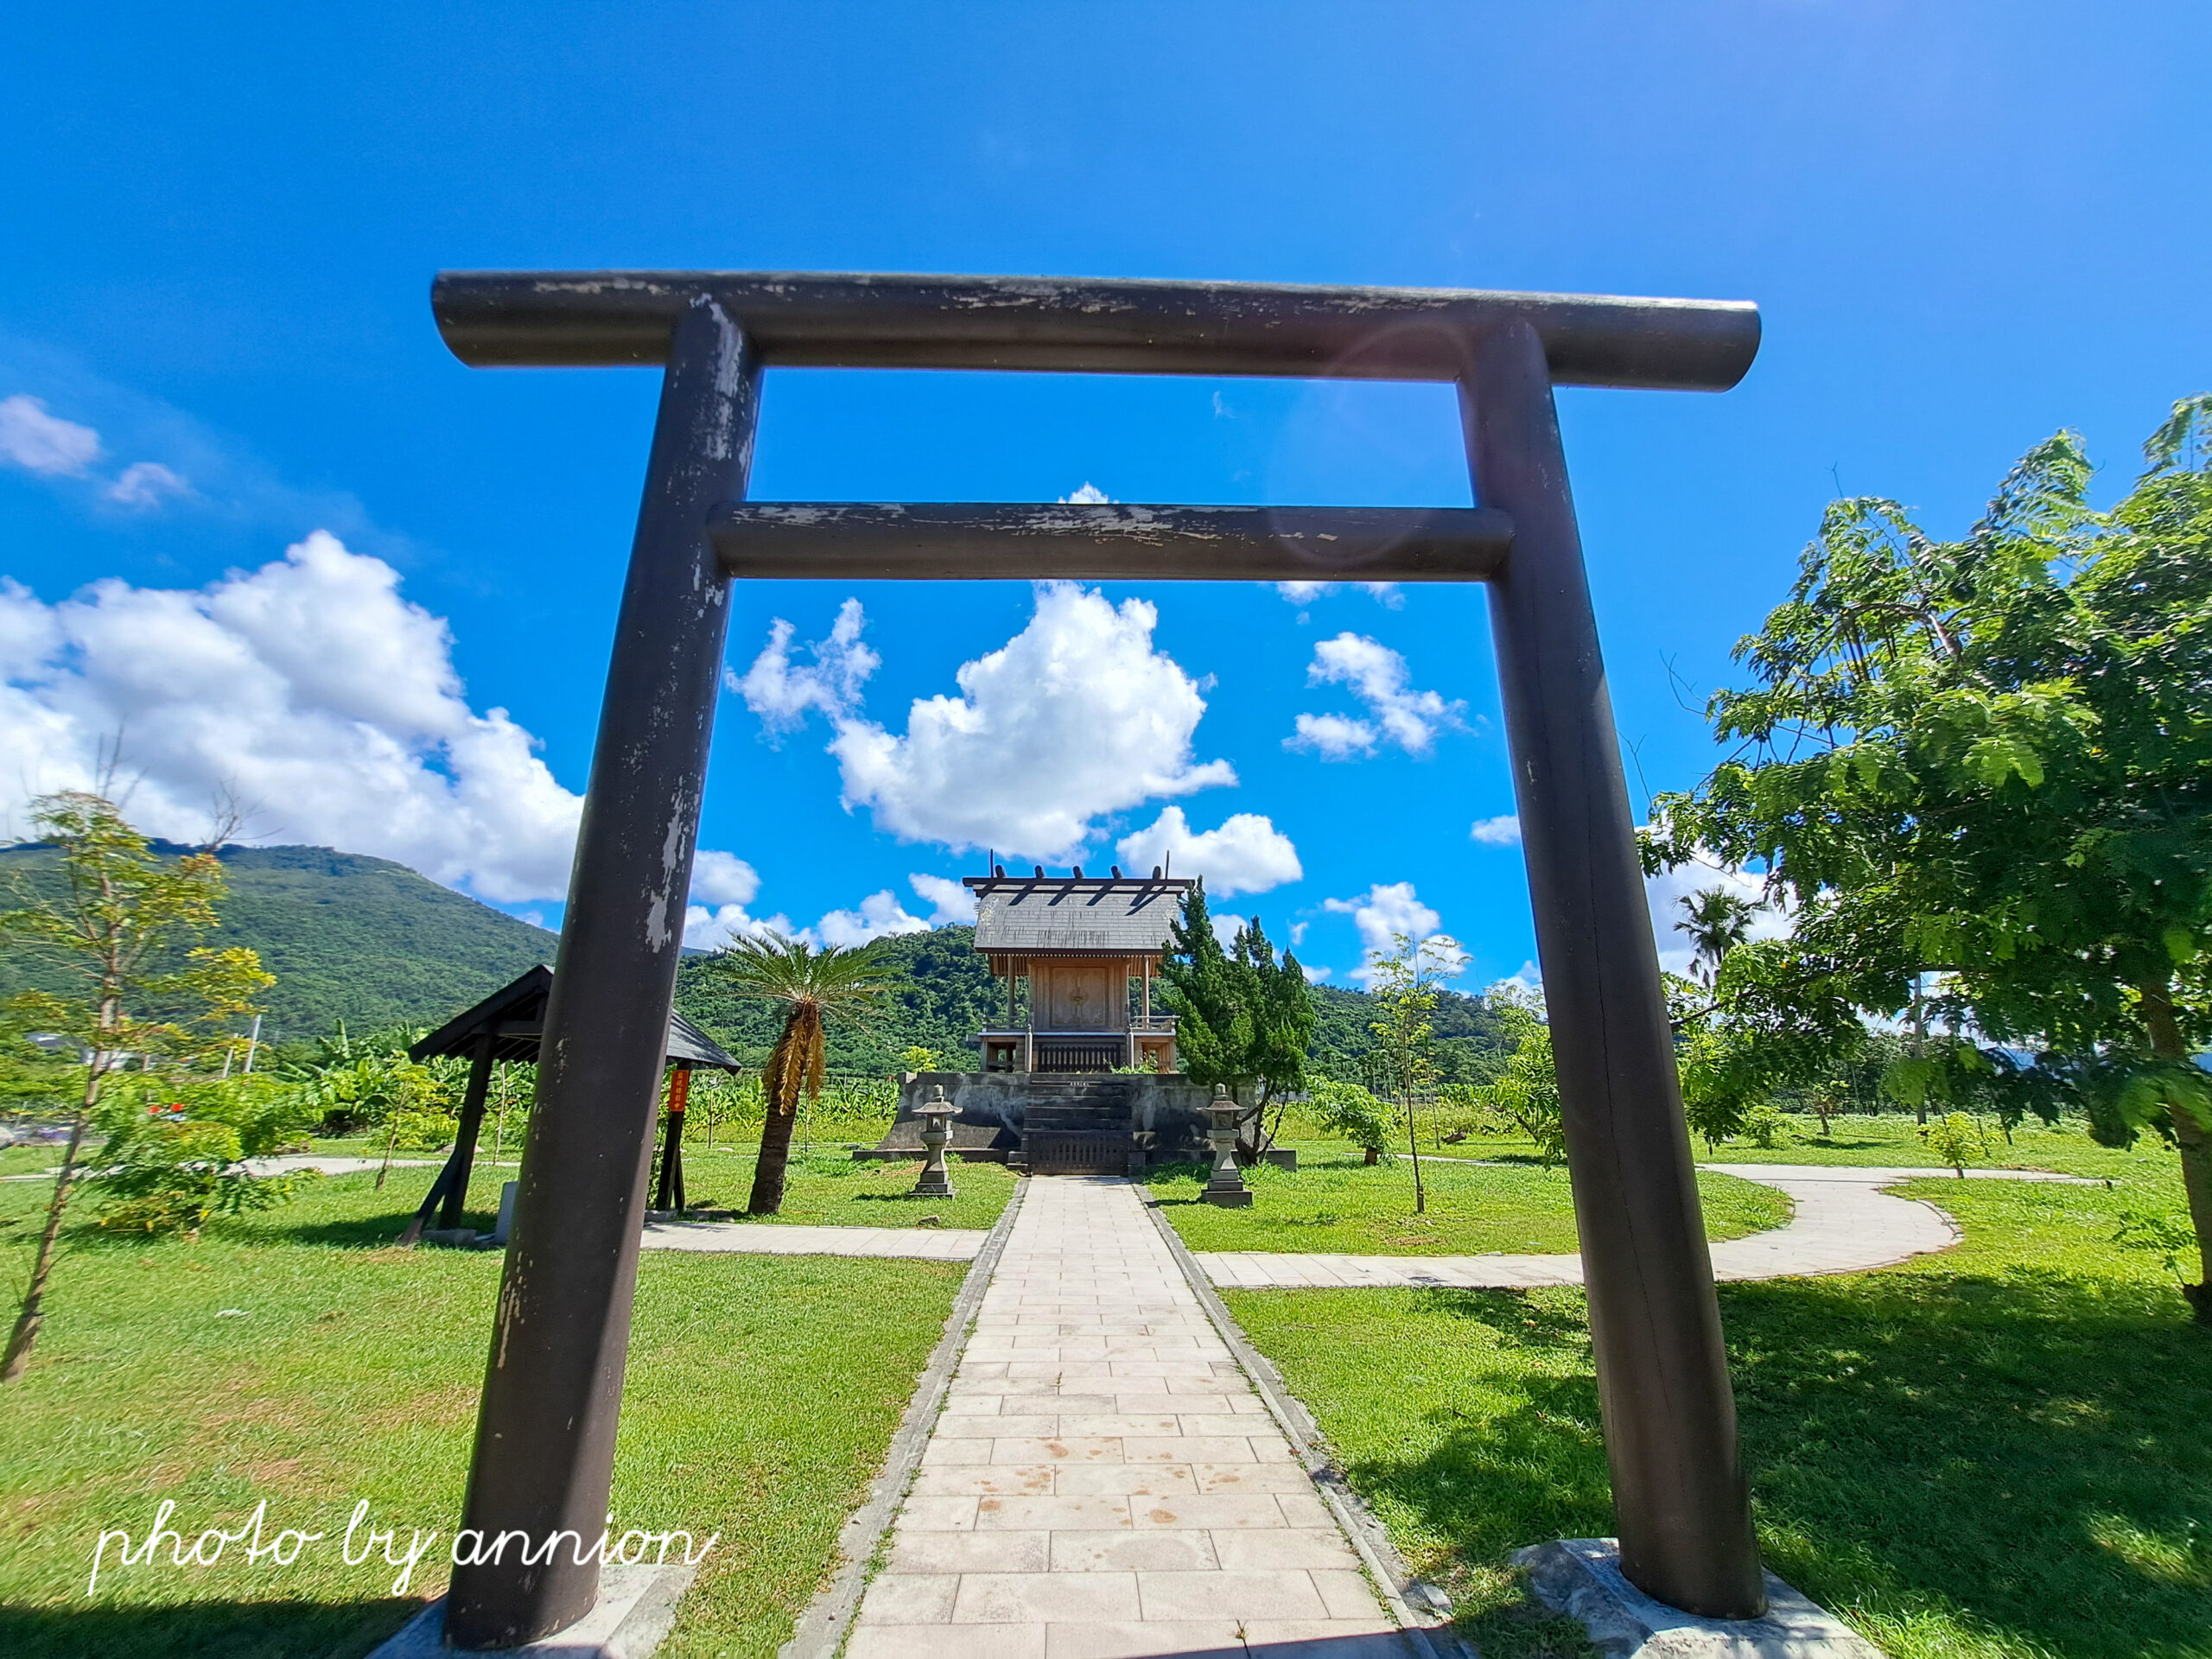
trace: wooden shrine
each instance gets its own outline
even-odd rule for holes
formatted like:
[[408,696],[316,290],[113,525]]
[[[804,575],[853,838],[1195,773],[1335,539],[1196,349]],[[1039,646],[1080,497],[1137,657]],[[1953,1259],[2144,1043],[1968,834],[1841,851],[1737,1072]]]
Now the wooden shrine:
[[1163,1074],[1176,1071],[1175,1016],[1154,1012],[1152,985],[1189,882],[1155,868],[1148,877],[1126,877],[1116,866],[1105,876],[1086,876],[1078,865],[1067,877],[1047,877],[1040,865],[1030,875],[1008,875],[1003,865],[994,865],[990,875],[964,880],[977,899],[975,945],[1005,986],[1005,1020],[977,1033],[985,1072],[1102,1073],[1133,1066]]

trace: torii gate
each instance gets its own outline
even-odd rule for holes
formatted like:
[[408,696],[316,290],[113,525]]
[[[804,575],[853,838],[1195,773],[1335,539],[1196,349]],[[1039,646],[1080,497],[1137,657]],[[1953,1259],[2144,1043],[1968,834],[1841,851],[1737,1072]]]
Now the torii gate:
[[[1624,1573],[1660,1602],[1711,1617],[1753,1618],[1765,1605],[1726,1357],[1655,946],[1552,394],[1554,385],[1723,391],[1739,381],[1758,350],[1759,315],[1750,303],[1438,290],[1135,281],[703,272],[442,273],[432,303],[447,345],[469,365],[666,365],[587,793],[480,1411],[463,1525],[482,1533],[599,1535],[609,1493],[655,1112],[734,577],[1486,582],[1541,962],[1550,1013]],[[1437,380],[1458,385],[1475,508],[1448,510],[1079,505],[744,505],[763,366],[898,367]],[[600,1567],[558,1560],[456,1567],[445,1628],[455,1646],[514,1646],[565,1628],[594,1604]]]

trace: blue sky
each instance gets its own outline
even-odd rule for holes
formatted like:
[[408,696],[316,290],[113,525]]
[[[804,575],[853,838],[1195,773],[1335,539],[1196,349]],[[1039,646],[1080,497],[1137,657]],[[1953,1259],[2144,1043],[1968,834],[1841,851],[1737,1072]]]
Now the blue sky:
[[[2212,22],[2201,6],[1742,2],[1688,5],[533,5],[34,9],[11,19],[0,57],[0,811],[80,774],[118,730],[137,808],[174,832],[224,784],[255,809],[254,830],[397,855],[519,912],[557,918],[571,792],[582,787],[657,385],[649,371],[469,372],[442,350],[425,298],[437,268],[638,266],[969,271],[1373,283],[1750,298],[1764,308],[1766,344],[1744,385],[1726,396],[1567,391],[1560,404],[1633,791],[1689,785],[1714,753],[1697,707],[1791,576],[1795,556],[1837,490],[1899,497],[1943,532],[1961,528],[2017,454],[2063,424],[2083,429],[2116,485],[2170,401],[2212,384],[2201,145],[2212,79]],[[722,706],[701,844],[715,852],[699,896],[814,928],[880,892],[874,922],[938,913],[910,880],[981,869],[947,840],[1072,817],[1095,867],[1173,807],[1192,835],[1243,822],[1219,858],[1267,889],[1229,898],[1340,981],[1359,965],[1361,927],[1429,912],[1470,950],[1469,984],[1514,972],[1533,952],[1518,850],[1471,839],[1471,824],[1512,812],[1482,597],[1440,589],[1287,598],[1260,586],[1107,588],[1102,603],[1014,586],[791,585],[741,591],[729,655],[741,677],[784,618],[798,680],[755,679],[755,702],[817,705],[778,733],[733,689]],[[1120,500],[1455,505],[1468,499],[1454,413],[1440,387],[782,371],[766,386],[756,498],[1055,499],[1088,485]],[[932,760],[909,711],[982,661],[969,709],[1003,722],[1023,767],[976,768],[974,747]],[[1365,721],[1376,748],[1343,759],[1286,746],[1300,714]],[[849,599],[865,623],[842,683],[803,677]],[[1151,734],[1090,753],[1069,736],[1109,708]],[[1047,659],[1079,682],[1042,710],[1014,692]],[[1393,707],[1430,735],[1408,753],[1380,724]]]

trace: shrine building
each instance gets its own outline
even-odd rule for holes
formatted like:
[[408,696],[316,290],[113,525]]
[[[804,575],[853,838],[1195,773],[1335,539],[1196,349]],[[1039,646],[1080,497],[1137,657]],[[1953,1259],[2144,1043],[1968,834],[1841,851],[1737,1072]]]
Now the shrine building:
[[1126,877],[1116,866],[1105,876],[1086,876],[1078,866],[1067,877],[1047,877],[1040,865],[1029,875],[1008,875],[1003,865],[995,865],[989,876],[964,879],[977,898],[975,944],[1005,988],[1003,1019],[977,1034],[985,1072],[1101,1073],[1133,1066],[1163,1074],[1176,1071],[1175,1016],[1153,1011],[1153,984],[1189,880],[1169,877],[1157,866],[1148,877]]

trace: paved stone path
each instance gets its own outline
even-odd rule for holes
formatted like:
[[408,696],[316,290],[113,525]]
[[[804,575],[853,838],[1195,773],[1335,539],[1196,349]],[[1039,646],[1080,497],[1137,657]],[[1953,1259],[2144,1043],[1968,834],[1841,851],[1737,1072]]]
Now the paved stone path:
[[[1904,1198],[1880,1190],[1900,1180],[1950,1177],[1942,1169],[1746,1164],[1700,1166],[1783,1191],[1793,1200],[1794,1214],[1788,1225],[1710,1246],[1714,1274],[1723,1281],[1866,1271],[1949,1248],[1962,1236],[1955,1224],[1932,1204]],[[1202,1252],[1195,1256],[1215,1285],[1232,1288],[1382,1287],[1535,1287],[1582,1283],[1582,1265],[1578,1255],[1492,1255],[1427,1257],[1249,1252]],[[2084,1179],[2037,1171],[1970,1170],[1967,1178],[2081,1183]]]
[[1402,1637],[1284,1434],[1211,1322],[1129,1183],[1116,1178],[1032,1179],[913,1484],[893,1524],[887,1564],[868,1587],[846,1651],[848,1659],[1137,1659],[1138,1656],[1267,1654],[1283,1659],[1398,1659],[1418,1651]]
[[713,1253],[889,1257],[971,1262],[980,1252],[989,1232],[977,1230],[797,1225],[649,1220],[643,1225],[643,1248]]

